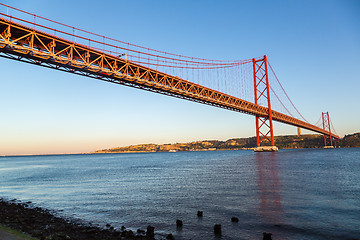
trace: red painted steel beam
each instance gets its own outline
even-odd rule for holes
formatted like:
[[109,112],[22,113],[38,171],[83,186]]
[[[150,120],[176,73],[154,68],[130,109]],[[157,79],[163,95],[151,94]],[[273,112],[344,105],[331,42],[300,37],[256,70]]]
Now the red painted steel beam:
[[[254,89],[255,105],[259,105],[258,104],[259,99],[265,99],[268,105],[268,116],[263,117],[261,116],[256,116],[256,134],[257,146],[259,147],[262,141],[266,139],[271,143],[271,146],[274,146],[274,137],[273,130],[272,115],[270,97],[270,90],[268,74],[267,63],[267,58],[265,55],[263,58],[258,60],[252,59],[253,65]],[[268,135],[271,135],[269,140]],[[260,134],[263,136],[260,138]],[[258,123],[261,121],[261,124]]]

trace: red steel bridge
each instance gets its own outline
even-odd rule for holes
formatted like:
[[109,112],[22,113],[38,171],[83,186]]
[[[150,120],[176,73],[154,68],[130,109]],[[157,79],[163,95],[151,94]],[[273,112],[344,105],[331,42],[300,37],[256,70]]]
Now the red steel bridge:
[[274,146],[273,120],[316,132],[324,135],[325,145],[331,145],[340,138],[335,132],[328,113],[323,113],[317,124],[310,124],[300,113],[289,98],[277,77],[266,56],[243,60],[215,60],[184,56],[148,48],[106,37],[35,15],[13,7],[0,3],[0,56],[7,58],[97,79],[167,95],[255,116],[256,120],[256,133],[258,146],[264,141]]

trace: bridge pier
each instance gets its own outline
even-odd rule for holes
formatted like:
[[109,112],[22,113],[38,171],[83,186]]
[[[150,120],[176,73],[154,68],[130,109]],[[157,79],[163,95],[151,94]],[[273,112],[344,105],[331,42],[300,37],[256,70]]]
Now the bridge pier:
[[278,147],[274,146],[259,146],[255,148],[254,151],[255,152],[276,152],[278,151]]

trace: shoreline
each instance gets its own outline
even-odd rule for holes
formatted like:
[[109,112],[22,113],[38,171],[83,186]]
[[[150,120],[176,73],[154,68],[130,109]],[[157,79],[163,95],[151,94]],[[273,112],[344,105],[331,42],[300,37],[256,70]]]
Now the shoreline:
[[[253,150],[256,146],[256,137],[249,137],[247,138],[234,138],[226,140],[202,140],[183,143],[167,143],[159,144],[149,143],[132,145],[120,147],[116,147],[94,150],[89,152],[47,153],[28,153],[18,154],[6,153],[8,154],[1,153],[0,157],[42,156],[80,155],[108,153],[143,153],[166,152],[200,151],[215,151],[238,150]],[[322,135],[316,134],[305,134],[301,135],[283,135],[275,136],[275,145],[280,149],[309,149],[307,148],[315,149],[324,147],[324,140]],[[344,148],[360,147],[360,132],[349,134],[340,139],[339,147]]]
[[[206,150],[186,150],[173,152],[167,151],[132,151],[106,152],[95,152],[75,153],[64,153],[44,154],[34,154],[14,155],[0,155],[0,159],[2,157],[32,157],[37,156],[41,157],[46,156],[53,156],[74,155],[87,155],[108,154],[120,154],[151,153],[168,153],[193,152],[206,152],[227,151],[246,151],[253,150],[256,148],[239,148],[235,149],[226,149]],[[312,149],[327,149],[323,147],[321,148],[315,147],[307,148],[309,147],[306,147],[302,148],[282,148],[278,150],[291,150]],[[360,148],[358,147],[336,147],[336,149],[339,148]]]
[[[50,240],[78,240],[82,239],[93,240],[111,240],[115,239],[132,240],[156,240],[155,235],[154,228],[149,226],[147,230],[138,230],[136,233],[131,230],[127,230],[123,225],[120,229],[116,229],[109,224],[104,227],[95,226],[90,223],[80,223],[80,221],[75,219],[67,219],[56,216],[52,211],[34,206],[32,202],[27,202],[25,203],[15,199],[11,200],[6,200],[0,197],[0,239],[5,239],[10,236],[9,239]],[[159,239],[173,239],[171,234],[166,236]],[[10,238],[15,236],[19,238]]]

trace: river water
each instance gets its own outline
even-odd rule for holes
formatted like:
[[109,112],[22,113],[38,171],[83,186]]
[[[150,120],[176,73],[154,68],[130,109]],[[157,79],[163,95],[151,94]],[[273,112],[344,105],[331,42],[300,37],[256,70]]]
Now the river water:
[[[256,153],[247,150],[235,151],[111,154],[0,157],[0,196],[9,200],[14,198],[24,201],[33,201],[35,205],[56,211],[61,216],[80,219],[103,227],[108,223],[117,228],[124,226],[133,230],[144,229],[149,225],[153,225],[159,237],[172,232],[176,239],[221,239],[225,240],[240,239],[262,239],[262,232],[271,232],[274,240],[283,239],[360,239],[360,147],[347,149],[319,149],[281,150],[276,153]],[[214,236],[212,227],[216,224],[222,224],[222,238]],[[182,229],[176,227],[176,219],[183,220]],[[197,210],[203,211],[203,218],[197,218]],[[240,219],[238,223],[231,223],[232,216]]]

